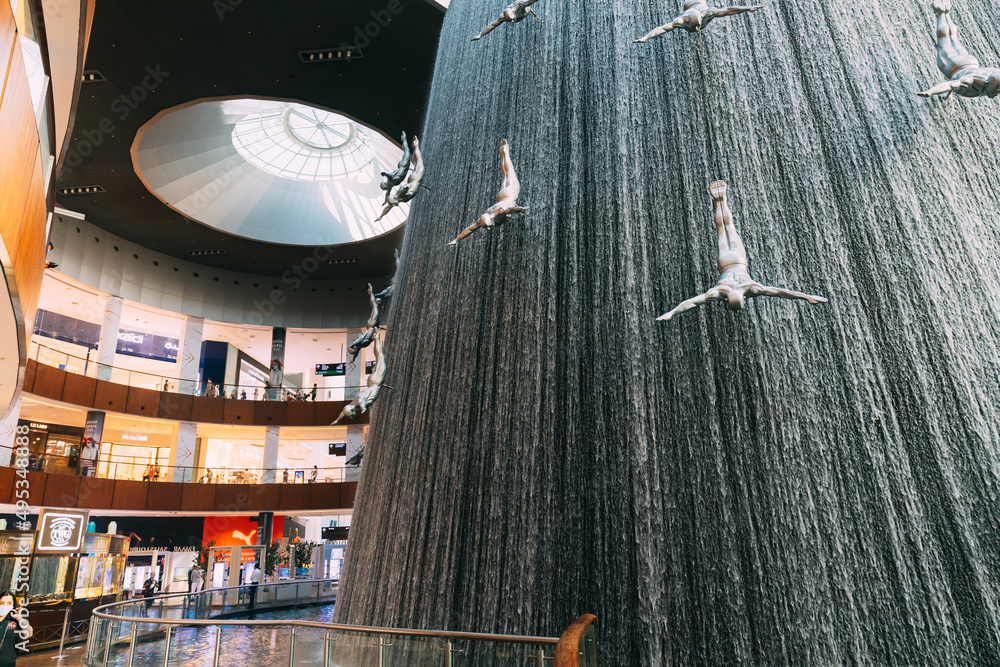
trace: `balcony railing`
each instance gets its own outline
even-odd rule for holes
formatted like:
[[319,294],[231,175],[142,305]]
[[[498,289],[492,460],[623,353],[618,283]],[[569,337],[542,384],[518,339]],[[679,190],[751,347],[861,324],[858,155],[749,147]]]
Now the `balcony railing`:
[[212,388],[208,384],[209,377],[203,381],[185,380],[176,376],[152,373],[99,363],[89,358],[66,353],[33,340],[29,344],[28,356],[38,363],[58,368],[67,372],[137,388],[191,395],[257,401],[338,401],[351,400],[364,385],[352,385],[341,387],[318,389],[314,397],[309,387],[301,388],[286,386],[265,387],[258,383],[250,385],[213,383]]
[[114,664],[152,664],[219,665],[225,656],[227,663],[274,664],[371,665],[375,667],[405,667],[468,665],[479,667],[523,666],[542,667],[596,666],[596,656],[588,660],[582,652],[577,662],[559,662],[554,655],[559,638],[354,626],[298,620],[219,619],[219,615],[246,614],[283,598],[291,604],[317,602],[335,597],[331,581],[311,581],[259,585],[251,605],[251,587],[173,595],[102,606],[95,610],[83,663],[92,667]]

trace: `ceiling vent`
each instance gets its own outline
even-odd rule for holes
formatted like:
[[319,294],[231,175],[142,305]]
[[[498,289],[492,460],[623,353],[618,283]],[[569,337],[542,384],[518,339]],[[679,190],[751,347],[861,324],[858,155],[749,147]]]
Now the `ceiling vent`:
[[342,47],[301,51],[298,52],[301,62],[306,63],[337,61],[347,61],[365,58],[362,49],[352,45],[349,47]]
[[57,194],[61,196],[94,194],[99,193],[104,193],[107,191],[102,186],[96,185],[92,185],[88,186],[80,186],[60,188],[57,189]]
[[201,257],[204,256],[211,256],[227,254],[227,251],[223,249],[211,249],[209,250],[198,250],[186,251],[189,256]]
[[325,260],[324,263],[330,265],[336,265],[351,264],[360,262],[360,258],[342,258],[340,259],[333,259]]
[[98,70],[87,70],[82,73],[82,82],[85,83],[103,82],[107,80],[104,75]]

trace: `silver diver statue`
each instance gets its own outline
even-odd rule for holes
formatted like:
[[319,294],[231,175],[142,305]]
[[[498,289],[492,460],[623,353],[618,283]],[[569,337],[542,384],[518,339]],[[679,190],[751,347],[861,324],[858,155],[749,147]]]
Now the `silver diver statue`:
[[718,235],[718,268],[721,276],[715,286],[706,292],[683,302],[672,310],[656,319],[669,320],[675,315],[692,309],[706,302],[716,300],[726,300],[729,308],[734,311],[741,310],[745,304],[745,299],[758,296],[769,296],[790,299],[801,299],[813,304],[825,303],[828,299],[780,288],[765,286],[753,280],[748,271],[748,261],[745,248],[733,222],[732,214],[726,198],[727,186],[722,180],[710,184],[709,189],[714,202],[716,223]]
[[393,192],[387,194],[384,210],[375,222],[380,220],[399,204],[411,201],[416,195],[420,187],[424,187],[421,182],[424,174],[424,165],[419,145],[419,138],[414,136],[412,142],[411,166],[409,174],[404,183]]
[[372,373],[368,376],[366,387],[347,405],[343,409],[339,416],[331,425],[336,425],[344,418],[355,418],[372,406],[379,396],[383,385],[386,373],[386,363],[380,338],[376,329],[374,345],[375,366]]
[[476,41],[497,28],[504,23],[516,23],[525,19],[529,13],[536,18],[538,18],[537,14],[529,7],[539,0],[517,0],[504,9],[499,18],[489,25],[477,36],[473,37],[471,41]]
[[502,159],[501,167],[504,178],[502,187],[496,198],[496,203],[488,209],[477,221],[459,233],[457,237],[445,246],[453,246],[479,228],[492,229],[495,225],[503,223],[508,215],[512,215],[527,212],[529,208],[518,206],[516,200],[520,193],[520,184],[510,154],[509,146],[507,140],[502,140],[499,146],[499,153]]
[[950,16],[951,0],[935,0],[932,5],[934,11],[937,16],[937,62],[940,70],[949,80],[917,94],[926,97],[941,95],[950,97],[953,92],[963,97],[974,98],[984,95],[991,99],[1000,94],[1000,69],[981,67],[979,61],[966,50],[957,38],[957,29]]
[[679,17],[664,25],[657,27],[641,38],[634,40],[634,43],[641,43],[660,36],[677,29],[684,29],[691,33],[699,32],[703,29],[713,20],[720,17],[735,15],[747,12],[757,12],[764,5],[742,6],[733,6],[717,8],[709,8],[705,0],[684,0],[684,11]]
[[372,343],[376,336],[381,316],[381,309],[380,311],[381,300],[378,296],[373,294],[373,289],[369,282],[368,289],[372,310],[366,325],[366,329],[348,346],[348,352],[351,356],[349,361],[353,365],[361,349],[365,348]]
[[409,145],[405,131],[401,134],[401,141],[403,149],[402,157],[397,165],[397,169],[390,173],[384,172],[380,172],[384,179],[380,186],[381,189],[386,192],[386,204],[393,188],[403,182],[409,170],[411,157]]
[[396,268],[389,285],[382,291],[374,295],[377,300],[386,300],[391,298],[395,290],[396,277],[399,269],[399,252],[397,248],[394,252],[394,256],[396,261]]

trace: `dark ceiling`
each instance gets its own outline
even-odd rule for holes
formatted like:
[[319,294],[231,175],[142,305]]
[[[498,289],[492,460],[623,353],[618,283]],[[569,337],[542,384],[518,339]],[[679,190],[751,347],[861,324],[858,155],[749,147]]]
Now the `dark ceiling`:
[[[277,276],[312,253],[312,248],[268,244],[223,233],[186,218],[163,204],[145,188],[133,171],[130,149],[138,129],[161,110],[206,97],[257,96],[297,100],[343,112],[396,138],[404,130],[411,134],[421,131],[443,15],[442,10],[422,0],[98,0],[85,69],[99,71],[107,81],[83,83],[71,143],[57,188],[99,185],[107,191],[96,195],[58,195],[58,205],[84,214],[92,223],[146,248],[213,267]],[[314,275],[318,278],[353,278],[391,274],[394,266],[392,251],[402,242],[402,228],[380,238],[334,247],[330,262]],[[297,52],[356,43],[363,46],[363,59],[303,63]],[[140,101],[142,90],[128,107],[120,98],[145,82],[154,89]],[[224,254],[196,257],[189,251],[224,249]],[[370,35],[367,46],[358,36],[367,27]],[[86,156],[86,143],[98,145]],[[160,83],[148,73],[159,71]]]

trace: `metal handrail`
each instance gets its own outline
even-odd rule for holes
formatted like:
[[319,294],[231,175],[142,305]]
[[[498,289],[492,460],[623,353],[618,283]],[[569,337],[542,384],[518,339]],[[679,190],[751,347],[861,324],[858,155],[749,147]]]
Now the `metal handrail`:
[[[450,631],[426,630],[321,623],[313,621],[277,621],[240,619],[144,618],[140,620],[133,616],[121,616],[109,613],[105,610],[120,606],[133,606],[138,602],[149,599],[159,601],[174,598],[186,598],[232,590],[246,589],[250,584],[244,584],[236,587],[213,588],[194,593],[181,593],[141,598],[99,606],[92,611],[92,616],[103,620],[150,625],[193,626],[222,626],[229,625],[252,626],[287,626],[316,628],[349,632],[388,634],[392,635],[465,640],[542,644],[555,646],[560,638],[508,635]],[[260,586],[327,584],[336,581],[331,579],[316,579],[312,580],[293,580],[278,582],[261,582]]]
[[[28,345],[35,347],[34,354],[29,350],[29,356],[37,363],[52,366],[39,358],[39,351],[44,350],[55,355],[75,360],[82,365],[85,371],[78,373],[68,369],[62,369],[70,373],[84,375],[88,377],[94,376],[99,369],[107,369],[111,372],[117,371],[129,374],[129,386],[133,385],[131,378],[132,374],[149,378],[156,390],[189,395],[202,396],[205,382],[138,370],[101,363],[91,359],[68,353],[33,340]],[[298,388],[277,385],[268,388],[258,385],[247,385],[216,383],[215,385],[220,394],[214,397],[232,400],[295,402],[300,399],[290,398],[298,392],[304,392],[306,397],[300,400],[305,402],[313,400],[310,396],[311,388],[306,387]],[[362,388],[367,385],[347,385],[335,388],[337,392]],[[338,401],[346,399],[329,398],[321,398],[319,394],[330,389],[319,390],[315,402]],[[162,389],[165,380],[170,382],[172,386],[167,390]],[[238,398],[244,390],[249,391],[246,399]],[[280,395],[276,398],[267,397],[267,391]],[[193,391],[181,391],[186,382]],[[235,388],[237,398],[228,398]],[[262,393],[255,399],[252,394],[255,390]]]

